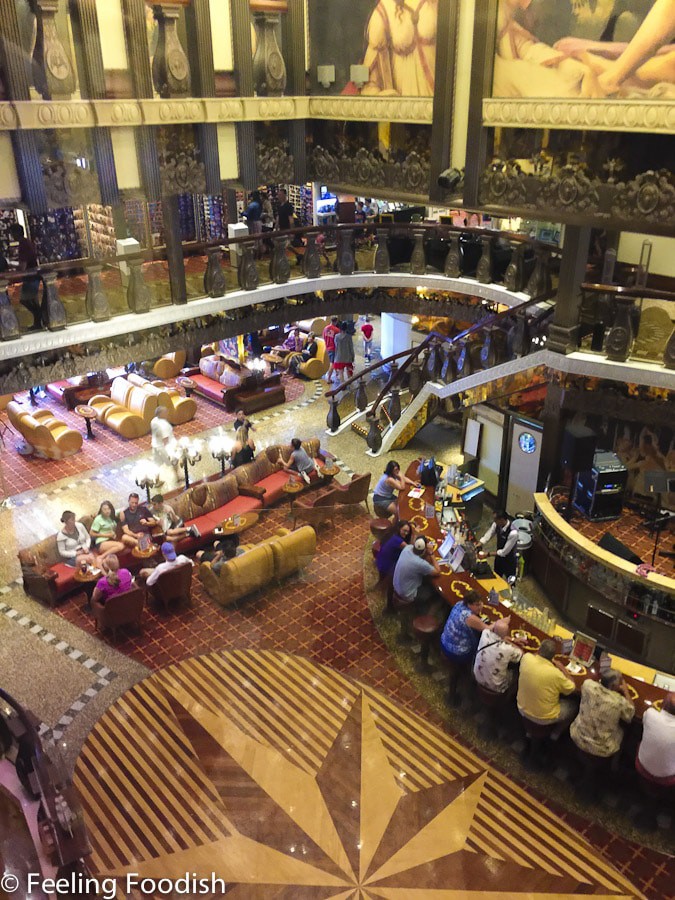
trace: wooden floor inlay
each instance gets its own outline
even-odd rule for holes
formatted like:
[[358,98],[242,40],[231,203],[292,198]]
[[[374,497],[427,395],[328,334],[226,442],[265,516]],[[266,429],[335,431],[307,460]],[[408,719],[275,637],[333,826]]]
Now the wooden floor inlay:
[[201,656],[160,671],[133,688],[108,709],[86,741],[75,771],[94,851],[90,869],[100,877],[123,876],[127,871],[151,878],[179,878],[187,873],[225,879],[228,897],[300,900],[408,900],[510,897],[543,900],[589,894],[606,899],[643,896],[569,828],[527,794],[438,729],[396,706],[381,694],[301,658],[274,652],[234,651]]

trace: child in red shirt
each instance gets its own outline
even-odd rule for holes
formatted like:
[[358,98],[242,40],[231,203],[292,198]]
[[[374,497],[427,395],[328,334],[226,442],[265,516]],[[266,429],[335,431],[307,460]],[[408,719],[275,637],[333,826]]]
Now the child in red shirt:
[[364,349],[364,357],[367,362],[371,362],[373,327],[369,320],[369,316],[366,316],[366,321],[361,327],[361,331],[363,335]]

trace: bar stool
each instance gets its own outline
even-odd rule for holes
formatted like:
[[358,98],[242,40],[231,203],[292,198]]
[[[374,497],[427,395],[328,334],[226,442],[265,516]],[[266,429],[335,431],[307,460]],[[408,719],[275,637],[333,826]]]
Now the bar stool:
[[443,625],[434,615],[422,615],[414,618],[411,624],[413,635],[419,642],[421,646],[419,660],[417,666],[418,671],[425,673],[432,671],[432,667],[429,662],[429,653],[432,641],[441,634]]
[[475,681],[476,696],[478,703],[487,714],[487,720],[484,726],[480,727],[479,732],[487,739],[498,739],[498,722],[502,718],[501,714],[503,706],[506,701],[506,694],[497,692],[487,688]]
[[584,798],[588,798],[593,801],[599,801],[601,792],[600,788],[606,779],[612,757],[600,757],[582,750],[572,741],[581,772],[579,778],[575,784],[575,791]]
[[636,770],[639,780],[641,793],[645,804],[634,816],[634,823],[640,830],[653,831],[658,828],[658,814],[661,808],[671,808],[675,797],[675,785],[664,785],[650,777],[636,758]]
[[525,733],[526,745],[522,755],[523,761],[527,768],[542,769],[546,767],[548,758],[548,753],[551,747],[551,739],[557,723],[550,724],[552,725],[535,723],[521,714],[521,718]]
[[382,543],[380,540],[375,540],[371,547],[371,551],[374,559],[377,559],[381,549]]
[[381,542],[386,538],[393,529],[393,523],[389,519],[383,518],[375,518],[370,520],[370,531],[373,537]]
[[409,601],[399,595],[393,588],[392,583],[391,592],[391,609],[395,612],[399,614],[400,626],[400,631],[397,640],[401,643],[407,643],[412,641],[412,637],[410,633],[410,626],[415,609],[414,602]]

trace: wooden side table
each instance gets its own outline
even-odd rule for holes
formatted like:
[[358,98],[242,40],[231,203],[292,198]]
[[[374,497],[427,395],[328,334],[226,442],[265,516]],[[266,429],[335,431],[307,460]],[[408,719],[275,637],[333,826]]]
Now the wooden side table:
[[97,418],[96,411],[91,406],[84,404],[80,404],[75,407],[74,412],[79,416],[85,420],[87,432],[85,437],[89,440],[96,439],[92,429],[92,421]]
[[189,398],[197,387],[196,382],[192,379],[186,376],[183,376],[176,378],[176,382],[185,392],[185,396]]

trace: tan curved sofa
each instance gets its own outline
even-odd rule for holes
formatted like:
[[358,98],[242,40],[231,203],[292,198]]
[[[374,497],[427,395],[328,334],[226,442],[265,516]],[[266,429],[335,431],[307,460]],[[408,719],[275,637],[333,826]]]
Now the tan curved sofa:
[[126,439],[133,439],[149,433],[151,421],[158,404],[157,396],[130,382],[124,376],[113,380],[110,396],[96,395],[89,400],[89,405],[96,411],[97,419]]
[[292,532],[282,528],[277,530],[274,535],[249,549],[242,554],[224,563],[217,575],[212,569],[210,562],[200,564],[199,577],[210,596],[223,606],[228,606],[245,596],[266,586],[272,582],[281,580],[307,566],[311,561],[316,550],[316,533],[312,527],[306,526]]
[[168,421],[174,426],[184,424],[194,418],[198,406],[194,399],[185,397],[176,389],[172,388],[160,381],[150,382],[138,375],[130,374],[127,378],[129,382],[151,394],[157,398],[157,405],[167,409]]
[[11,401],[7,404],[6,411],[10,422],[14,428],[34,449],[37,454],[49,459],[61,459],[71,456],[80,450],[82,446],[82,434],[78,431],[71,428],[64,422],[54,417],[52,411],[47,409],[33,409],[25,407],[15,401]]
[[153,366],[153,373],[158,378],[163,380],[173,378],[177,376],[185,365],[186,359],[186,351],[177,351],[172,353],[166,354],[158,359]]

